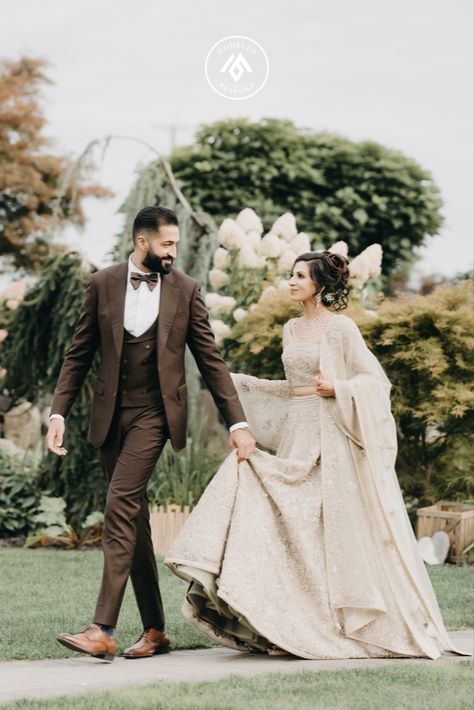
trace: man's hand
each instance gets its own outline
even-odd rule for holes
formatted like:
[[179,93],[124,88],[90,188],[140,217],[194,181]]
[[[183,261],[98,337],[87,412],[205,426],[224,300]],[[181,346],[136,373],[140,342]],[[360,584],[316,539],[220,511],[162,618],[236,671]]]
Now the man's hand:
[[65,422],[57,418],[50,420],[49,428],[46,439],[47,439],[47,446],[49,451],[59,456],[64,456],[67,454],[67,450],[62,446],[65,429]]
[[335,397],[335,391],[331,384],[323,380],[319,374],[315,379],[315,390],[318,395],[322,397]]
[[238,462],[248,459],[255,451],[256,440],[250,433],[247,428],[235,429],[231,434],[230,441],[232,449],[238,448]]

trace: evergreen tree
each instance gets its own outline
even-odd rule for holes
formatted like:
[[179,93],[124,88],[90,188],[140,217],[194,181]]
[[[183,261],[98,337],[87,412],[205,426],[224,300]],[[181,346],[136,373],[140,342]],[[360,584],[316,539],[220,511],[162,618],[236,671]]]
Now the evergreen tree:
[[[38,280],[29,290],[20,305],[14,312],[9,327],[9,334],[2,346],[2,362],[7,371],[5,387],[17,400],[23,398],[43,406],[48,406],[58,378],[64,355],[69,345],[79,313],[86,284],[94,268],[76,252],[49,255],[42,268]],[[41,485],[53,495],[62,497],[66,500],[69,520],[74,525],[83,520],[89,512],[102,508],[105,498],[106,486],[95,449],[87,441],[88,423],[94,385],[98,370],[97,355],[67,419],[67,443],[68,453],[63,459],[51,453],[45,453],[39,467]]]

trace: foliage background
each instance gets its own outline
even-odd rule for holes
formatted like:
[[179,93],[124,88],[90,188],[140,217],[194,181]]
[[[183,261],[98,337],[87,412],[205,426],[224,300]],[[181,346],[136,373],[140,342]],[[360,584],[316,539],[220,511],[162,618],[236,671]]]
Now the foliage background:
[[176,149],[170,156],[170,164],[188,199],[195,208],[206,210],[218,224],[244,207],[252,207],[268,227],[282,214],[289,211],[297,216],[298,230],[308,233],[315,248],[324,248],[340,239],[348,243],[350,254],[357,254],[374,242],[381,243],[384,252],[383,273],[387,275],[412,259],[414,247],[423,243],[428,235],[436,234],[442,223],[440,194],[431,174],[411,158],[371,141],[353,142],[339,135],[298,128],[290,121],[268,118],[257,122],[241,119],[226,120],[204,125],[198,131],[193,145]]

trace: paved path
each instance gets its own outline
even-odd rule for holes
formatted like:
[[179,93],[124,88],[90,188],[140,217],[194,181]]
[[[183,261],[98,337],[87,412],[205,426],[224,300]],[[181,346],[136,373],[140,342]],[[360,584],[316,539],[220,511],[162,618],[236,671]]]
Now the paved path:
[[[196,682],[206,680],[217,680],[231,675],[250,676],[271,672],[291,672],[306,670],[317,672],[341,669],[372,668],[419,663],[427,665],[456,662],[469,657],[447,654],[435,661],[428,659],[362,659],[309,661],[290,657],[270,657],[258,654],[246,654],[220,647],[208,649],[182,650],[142,660],[128,660],[118,657],[111,664],[86,656],[75,656],[71,658],[54,660],[0,662],[0,703],[24,698],[49,698],[67,694],[152,684],[160,681],[183,682]],[[459,649],[474,654],[474,629],[451,631],[449,635]]]

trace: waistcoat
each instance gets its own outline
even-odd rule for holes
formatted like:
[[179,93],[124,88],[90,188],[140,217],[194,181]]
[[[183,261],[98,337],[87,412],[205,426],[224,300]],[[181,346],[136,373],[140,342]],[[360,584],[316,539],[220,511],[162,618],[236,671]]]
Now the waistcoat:
[[158,316],[150,327],[140,336],[134,336],[124,328],[124,335],[121,364],[119,391],[122,407],[128,407],[152,405],[163,405],[157,367],[157,338]]

